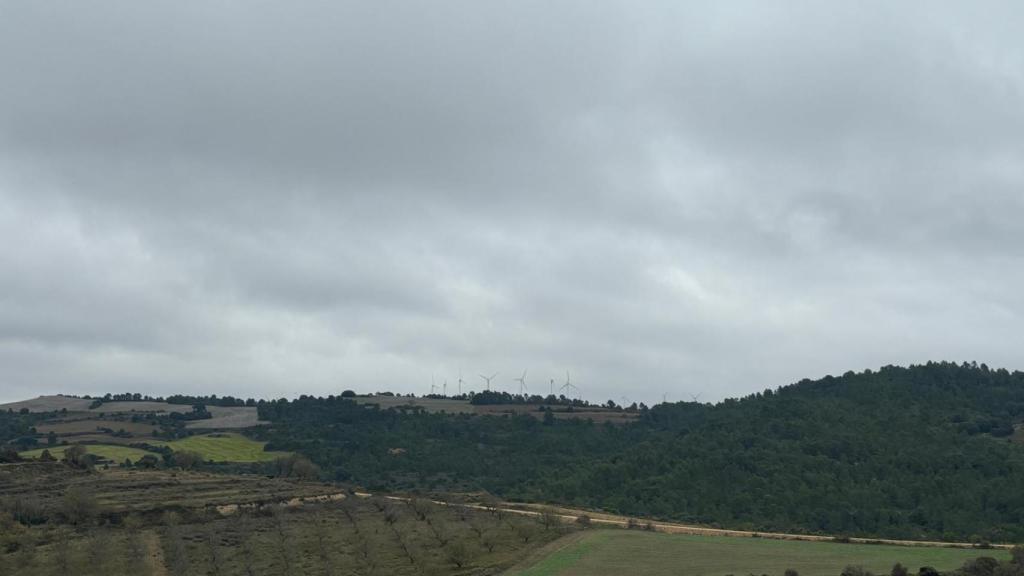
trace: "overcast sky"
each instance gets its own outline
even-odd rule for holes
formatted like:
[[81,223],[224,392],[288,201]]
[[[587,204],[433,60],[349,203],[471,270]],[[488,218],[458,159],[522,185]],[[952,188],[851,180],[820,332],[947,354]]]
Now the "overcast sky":
[[375,390],[427,393],[433,376],[455,388],[460,368],[469,387],[481,389],[480,373],[499,372],[495,386],[511,390],[523,368],[532,392],[563,384],[568,369],[590,400],[720,399],[847,370],[948,359],[1024,369],[1024,10],[1020,2],[487,2],[33,1],[0,0],[0,402],[56,392],[210,393],[270,397]]

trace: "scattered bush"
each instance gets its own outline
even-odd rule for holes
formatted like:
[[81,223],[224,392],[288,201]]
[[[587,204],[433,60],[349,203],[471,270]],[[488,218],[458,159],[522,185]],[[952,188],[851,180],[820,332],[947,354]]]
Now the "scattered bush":
[[274,460],[272,464],[273,471],[276,476],[286,478],[315,479],[320,476],[320,469],[306,457],[298,454],[290,454],[292,455],[280,457]]

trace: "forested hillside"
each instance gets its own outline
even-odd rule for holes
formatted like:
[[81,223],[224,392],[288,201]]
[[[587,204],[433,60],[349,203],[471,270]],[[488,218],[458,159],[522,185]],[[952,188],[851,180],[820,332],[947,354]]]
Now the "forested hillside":
[[894,367],[809,381],[713,405],[690,403],[662,404],[644,412],[636,422],[625,426],[595,425],[588,421],[436,414],[413,410],[382,410],[337,397],[260,403],[260,417],[275,423],[263,433],[273,449],[302,451],[337,480],[349,480],[377,489],[485,489],[507,498],[556,502],[737,528],[833,533],[885,537],[971,539],[999,541],[1024,539],[1024,449],[1008,439],[1024,416],[1024,374],[970,364],[933,363],[907,368]]

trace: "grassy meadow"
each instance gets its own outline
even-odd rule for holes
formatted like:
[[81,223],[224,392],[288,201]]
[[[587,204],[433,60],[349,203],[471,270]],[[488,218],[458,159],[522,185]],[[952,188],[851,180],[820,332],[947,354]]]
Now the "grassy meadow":
[[860,565],[877,574],[887,574],[895,563],[902,563],[915,573],[920,566],[931,566],[941,571],[957,568],[969,559],[985,555],[1007,560],[1010,554],[1004,550],[982,550],[837,543],[655,533],[616,529],[603,529],[584,532],[554,543],[529,565],[511,572],[509,576],[608,576],[634,573],[655,576],[700,576],[761,574],[780,575],[787,569],[796,569],[801,576],[836,576],[848,565]]
[[281,452],[268,452],[264,451],[265,442],[257,441],[236,433],[217,433],[193,436],[169,442],[159,441],[149,441],[150,444],[167,446],[175,451],[191,451],[200,454],[204,460],[218,462],[233,462],[246,463],[271,461],[288,453]]
[[[88,453],[98,456],[114,463],[122,463],[126,459],[130,459],[134,462],[146,455],[152,455],[158,457],[161,455],[140,449],[123,446],[99,444],[87,444],[86,447]],[[31,459],[36,459],[40,457],[45,450],[49,450],[51,455],[58,460],[63,458],[63,452],[70,446],[58,445],[19,453],[22,458]]]
[[[244,463],[267,462],[289,453],[283,452],[270,452],[264,451],[265,442],[256,441],[237,433],[215,433],[193,436],[173,441],[166,441],[144,438],[145,443],[155,446],[165,446],[175,451],[190,451],[200,454],[204,461]],[[118,464],[130,458],[133,462],[146,455],[161,456],[152,452],[132,447],[107,444],[84,444],[89,453]],[[61,459],[68,445],[58,445],[21,452],[20,456],[27,459],[38,459],[47,448],[54,458]]]

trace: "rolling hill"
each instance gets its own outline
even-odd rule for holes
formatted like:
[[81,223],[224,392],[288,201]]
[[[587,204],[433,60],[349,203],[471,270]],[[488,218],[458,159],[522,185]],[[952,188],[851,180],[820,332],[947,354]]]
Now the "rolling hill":
[[424,410],[383,410],[338,397],[259,404],[260,417],[273,423],[262,435],[272,449],[304,452],[336,479],[354,481],[377,489],[486,490],[510,499],[556,503],[731,528],[903,538],[1009,541],[1024,539],[1024,450],[1011,439],[1024,414],[1024,374],[973,364],[931,363],[907,368],[890,367],[791,385],[712,405],[692,403],[662,404],[642,413],[635,423],[622,426],[600,425],[583,419],[540,422],[531,417],[434,414]]

